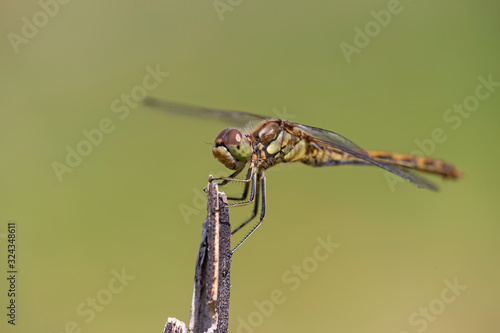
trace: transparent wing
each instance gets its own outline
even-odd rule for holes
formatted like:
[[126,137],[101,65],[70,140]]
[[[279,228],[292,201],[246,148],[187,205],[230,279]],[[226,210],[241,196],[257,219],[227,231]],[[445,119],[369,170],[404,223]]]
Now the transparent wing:
[[[411,172],[407,169],[390,164],[375,160],[369,156],[367,152],[348,139],[336,133],[319,128],[286,121],[288,124],[297,128],[314,138],[341,150],[353,156],[391,172],[411,182],[417,186],[434,190],[438,189],[436,185],[424,178]],[[215,109],[163,100],[159,100],[151,97],[146,97],[143,101],[144,105],[175,113],[193,116],[218,119],[225,122],[231,123],[239,127],[243,127],[252,122],[258,122],[272,118],[245,112],[237,111]]]
[[382,168],[399,176],[406,180],[411,182],[418,187],[430,189],[435,191],[439,190],[437,186],[425,178],[415,174],[405,168],[391,164],[378,161],[370,157],[368,153],[353,142],[337,133],[318,128],[290,122],[287,123],[299,129],[314,138],[343,151],[355,157]]
[[147,97],[141,102],[147,106],[152,107],[174,113],[193,116],[218,119],[225,122],[230,123],[242,128],[250,122],[259,122],[269,118],[264,116],[243,112],[208,108],[194,105],[180,103],[164,100],[159,100],[151,97]]

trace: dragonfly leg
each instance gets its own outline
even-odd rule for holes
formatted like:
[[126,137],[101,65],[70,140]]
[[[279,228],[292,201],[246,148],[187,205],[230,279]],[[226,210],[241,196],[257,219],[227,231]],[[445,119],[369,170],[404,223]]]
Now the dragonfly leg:
[[[239,201],[246,200],[251,183],[252,182],[247,182],[246,184],[245,182],[245,187],[243,192],[241,196],[239,197],[228,197],[228,200],[232,200]],[[247,174],[246,179],[249,179],[251,176],[251,170],[249,167]]]
[[257,214],[259,206],[260,190],[260,186],[256,186],[256,190],[254,208],[252,214],[246,221],[241,224],[235,229],[230,233],[233,235],[238,231],[245,226],[251,221],[254,219]]
[[[255,225],[252,229],[243,239],[231,252],[232,255],[256,230],[262,223],[262,222],[265,217],[266,207],[266,181],[264,172],[264,170],[260,176],[259,174],[258,181],[260,183],[261,189],[262,198],[261,205],[261,212],[260,219],[257,225]],[[252,217],[243,224],[245,224],[251,221],[256,214],[256,210],[254,208],[254,213]],[[241,228],[241,226],[236,229],[233,233],[240,228]]]
[[[227,179],[225,179],[220,183],[217,185],[221,186],[226,185],[230,180],[228,179],[232,179],[231,180],[237,176],[237,175],[241,173],[242,169],[236,171],[227,177],[224,177]],[[220,180],[223,178],[214,178],[214,180]],[[248,178],[248,175],[247,176]]]
[[249,200],[246,200],[231,204],[228,205],[228,207],[233,207],[245,205],[252,203],[255,199],[256,185],[259,181],[257,178],[257,172],[255,171],[256,167],[252,166],[251,165],[251,169],[249,172],[250,179],[248,180],[241,180],[244,181],[250,182],[250,188],[251,188]]
[[252,177],[255,172],[257,169],[257,155],[254,153],[251,158],[251,160],[248,171],[247,176],[245,179],[233,178],[243,170],[238,170],[236,171],[228,177],[222,177],[216,178],[213,180],[222,180],[224,181],[220,183],[223,185],[227,184],[228,181],[241,182],[248,183],[252,181]]
[[251,169],[249,167],[246,178],[242,180],[235,178],[238,174],[240,174],[243,169],[238,170],[226,177],[215,178],[212,180],[218,180],[225,179],[217,185],[222,186],[223,186],[230,182],[231,181],[244,181],[245,183],[245,187],[243,192],[241,196],[239,197],[230,197],[226,198],[229,200],[240,201],[246,199],[250,186]]
[[253,198],[252,194],[250,200],[244,201],[247,197],[249,189],[251,186],[254,179],[255,172],[257,169],[256,164],[257,158],[255,154],[252,157],[245,179],[234,178],[243,171],[243,169],[237,170],[227,177],[221,177],[212,179],[215,180],[224,180],[219,183],[219,187],[225,185],[231,181],[237,182],[241,182],[245,183],[245,187],[243,192],[240,197],[228,197],[227,200],[239,201],[243,201],[236,204],[229,205],[229,207],[234,206],[244,205],[253,202]]

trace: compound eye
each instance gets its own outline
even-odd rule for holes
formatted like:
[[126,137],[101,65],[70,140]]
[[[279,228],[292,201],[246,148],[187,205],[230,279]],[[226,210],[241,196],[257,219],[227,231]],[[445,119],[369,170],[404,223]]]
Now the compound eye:
[[243,132],[237,129],[230,129],[224,133],[220,139],[220,143],[216,142],[216,146],[218,144],[225,147],[232,156],[239,161],[245,161],[251,156],[252,152],[252,147],[247,137],[243,133]]
[[215,143],[221,145],[219,144],[223,144],[224,140],[224,137],[226,134],[230,129],[228,128],[224,129],[218,134],[218,135],[215,140]]
[[[225,132],[222,138],[222,141],[225,146],[239,146],[241,143],[243,139],[244,134],[239,130],[237,129],[229,129],[229,130]],[[222,133],[218,135],[220,135],[223,133],[221,132]]]

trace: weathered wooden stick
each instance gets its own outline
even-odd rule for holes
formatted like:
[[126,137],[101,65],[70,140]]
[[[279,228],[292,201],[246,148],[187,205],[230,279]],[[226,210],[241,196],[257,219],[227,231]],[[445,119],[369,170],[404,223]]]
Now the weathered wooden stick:
[[[218,190],[218,184],[212,181],[213,177],[209,175],[209,183],[207,189],[207,218],[204,223],[198,256],[196,264],[189,328],[189,333],[205,333],[209,332],[220,333],[227,333],[230,289],[230,274],[231,252],[230,243],[231,231],[226,195]],[[164,333],[186,333],[185,325],[173,318],[169,318]]]

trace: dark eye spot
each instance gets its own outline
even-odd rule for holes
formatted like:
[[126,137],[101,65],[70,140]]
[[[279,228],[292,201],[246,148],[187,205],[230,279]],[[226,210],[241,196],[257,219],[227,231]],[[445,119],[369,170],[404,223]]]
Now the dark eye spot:
[[238,145],[235,147],[239,150],[240,149],[240,145]]

